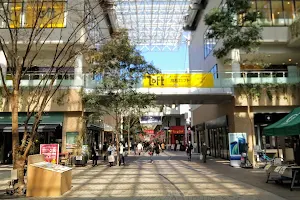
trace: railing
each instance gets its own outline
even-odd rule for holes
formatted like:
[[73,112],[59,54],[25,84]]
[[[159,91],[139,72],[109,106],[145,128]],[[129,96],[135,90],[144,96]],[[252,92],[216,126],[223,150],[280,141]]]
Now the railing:
[[[238,84],[243,84],[250,83],[255,84],[274,83],[285,84],[289,83],[291,84],[296,83],[300,83],[300,75],[299,71],[294,72],[280,71],[250,71],[246,72],[219,72],[217,78],[214,79],[214,88],[231,88]],[[74,74],[67,76],[68,78],[63,80],[59,79],[55,80],[55,85],[58,85],[61,81],[61,86],[66,87],[81,87],[89,89],[94,89],[100,82],[100,80],[95,80],[95,76],[88,74],[83,74],[79,75]],[[42,76],[39,74],[32,74],[29,76],[24,78],[28,80],[21,80],[21,86],[36,86],[41,82],[34,76]],[[143,88],[142,79],[139,84],[136,85],[136,88]],[[12,86],[12,81],[7,79],[6,82],[7,86]],[[190,73],[197,73],[194,71],[190,71]],[[0,86],[3,84],[0,80]],[[41,83],[46,83],[45,81]]]
[[289,27],[289,39],[290,41],[296,39],[300,36],[300,18],[297,18]]

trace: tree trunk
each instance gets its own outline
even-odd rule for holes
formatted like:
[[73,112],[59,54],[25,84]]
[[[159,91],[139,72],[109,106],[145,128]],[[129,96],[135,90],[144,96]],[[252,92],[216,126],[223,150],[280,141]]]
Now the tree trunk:
[[19,141],[18,123],[18,112],[19,96],[19,92],[18,90],[14,90],[12,96],[11,106],[12,114],[12,146],[13,164],[13,168],[16,169],[17,169],[17,161],[18,157]]
[[118,167],[119,163],[119,157],[120,159],[119,150],[119,138],[120,132],[119,134],[120,129],[119,116],[120,115],[116,115],[116,147],[117,157],[117,161],[116,163]]
[[127,133],[128,131],[128,143],[127,141],[128,145],[127,144],[128,147],[128,154],[130,154],[130,120],[129,118],[128,128]]
[[21,195],[22,195],[24,187],[25,187],[24,173],[25,163],[26,157],[20,155],[17,159],[16,163],[15,164],[17,170],[17,174],[18,182],[15,186],[14,188],[17,189],[17,193]]
[[253,162],[252,164],[254,168],[256,164],[254,156],[254,136],[255,134],[254,125],[251,115],[251,108],[249,103],[249,101],[250,103],[249,98],[247,98],[248,103],[247,104],[247,113],[251,129],[250,128],[251,133],[250,131],[251,139],[251,144],[252,142],[251,149],[252,147],[251,159]]

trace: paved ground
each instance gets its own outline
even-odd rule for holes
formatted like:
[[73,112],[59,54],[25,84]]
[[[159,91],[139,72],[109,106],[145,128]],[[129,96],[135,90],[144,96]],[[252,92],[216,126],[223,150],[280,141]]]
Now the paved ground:
[[[149,157],[146,155],[143,156],[129,157],[130,161],[128,165],[119,167],[115,166],[110,168],[105,165],[100,165],[93,168],[89,166],[82,168],[77,168],[73,169],[73,174],[72,189],[59,199],[77,199],[81,200],[88,199],[131,199],[147,199],[151,200],[160,199],[172,200],[170,199],[229,200],[284,200],[282,199],[295,200],[300,198],[300,191],[296,191],[290,192],[289,189],[272,183],[268,184],[265,183],[265,174],[262,170],[256,169],[247,170],[245,169],[235,169],[228,166],[228,162],[224,160],[212,159],[205,164],[199,162],[199,155],[193,155],[192,162],[188,162],[184,152],[167,152],[154,158],[154,164],[149,163]],[[9,167],[0,167],[0,190],[3,189],[3,184],[7,182]],[[9,197],[0,195],[0,199]]]

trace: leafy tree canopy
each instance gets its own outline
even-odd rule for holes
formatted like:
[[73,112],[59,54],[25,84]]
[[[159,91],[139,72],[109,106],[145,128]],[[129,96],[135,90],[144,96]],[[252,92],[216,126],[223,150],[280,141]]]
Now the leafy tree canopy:
[[241,49],[247,52],[251,52],[251,51],[259,46],[262,38],[261,34],[262,28],[257,24],[258,12],[251,10],[251,2],[248,0],[227,0],[225,6],[213,9],[207,14],[204,19],[207,26],[209,26],[209,30],[206,36],[209,40],[213,38],[217,40],[222,40],[222,46],[214,51],[214,55],[218,58],[221,58],[227,55],[231,50],[236,49]]

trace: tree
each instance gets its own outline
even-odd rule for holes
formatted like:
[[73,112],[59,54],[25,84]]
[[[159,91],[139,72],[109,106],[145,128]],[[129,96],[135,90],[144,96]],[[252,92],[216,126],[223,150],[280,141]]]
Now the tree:
[[[107,39],[103,37],[93,39],[89,33],[98,31],[99,24],[105,19],[106,13],[103,5],[99,3],[91,5],[90,0],[80,1],[73,1],[67,5],[66,2],[53,0],[42,1],[40,0],[29,0],[22,2],[16,0],[10,1],[8,0],[0,2],[0,21],[5,25],[1,31],[0,38],[0,49],[5,57],[6,63],[0,68],[3,96],[10,105],[12,116],[12,136],[13,158],[13,168],[17,170],[18,176],[18,181],[16,188],[20,194],[24,186],[24,171],[25,161],[38,133],[37,130],[45,108],[49,102],[53,100],[54,95],[58,91],[71,67],[76,62],[76,58],[91,48],[97,43],[101,43]],[[23,80],[28,71],[35,69],[37,65],[50,66],[44,72],[43,77],[34,85],[30,87],[23,87]],[[25,104],[25,108],[27,115],[25,122],[18,121],[18,116],[20,109],[20,100],[22,92],[27,94],[27,98]],[[19,138],[19,134],[18,129],[20,123],[26,127],[22,138]],[[12,77],[12,87],[6,80],[6,74]],[[83,10],[82,6],[83,2],[85,5]],[[103,13],[98,11],[103,9]]]
[[101,75],[101,80],[94,91],[84,94],[85,104],[89,110],[105,112],[113,117],[115,121],[115,135],[117,151],[117,162],[119,162],[119,146],[121,131],[121,119],[131,112],[129,111],[138,108],[140,109],[148,107],[155,97],[153,94],[146,94],[142,93],[137,90],[139,84],[144,75],[158,73],[159,71],[152,65],[147,63],[143,57],[130,42],[128,34],[125,30],[121,30],[113,36],[112,40],[102,47],[99,51],[90,53],[91,61],[89,62],[94,63],[91,69],[92,74]]
[[[262,39],[261,33],[262,29],[257,23],[258,13],[251,10],[251,2],[248,0],[227,0],[225,6],[214,9],[209,13],[205,17],[205,22],[208,27],[209,25],[209,30],[206,36],[209,40],[213,38],[217,40],[221,40],[221,47],[215,50],[214,51],[214,55],[219,59],[226,57],[229,53],[237,49],[242,50],[248,53],[254,52],[256,48],[258,48],[260,44],[260,40]],[[246,98],[247,102],[247,114],[249,121],[251,129],[251,134],[254,135],[254,130],[253,119],[251,115],[251,107],[250,103],[251,99],[251,95],[249,92],[245,91]],[[237,62],[237,64],[241,65],[241,62],[239,58],[235,58],[232,62]],[[243,72],[243,78],[245,84],[246,82],[245,75]],[[252,144],[254,144],[253,135],[252,138]],[[252,154],[252,160],[254,160],[254,154]]]

